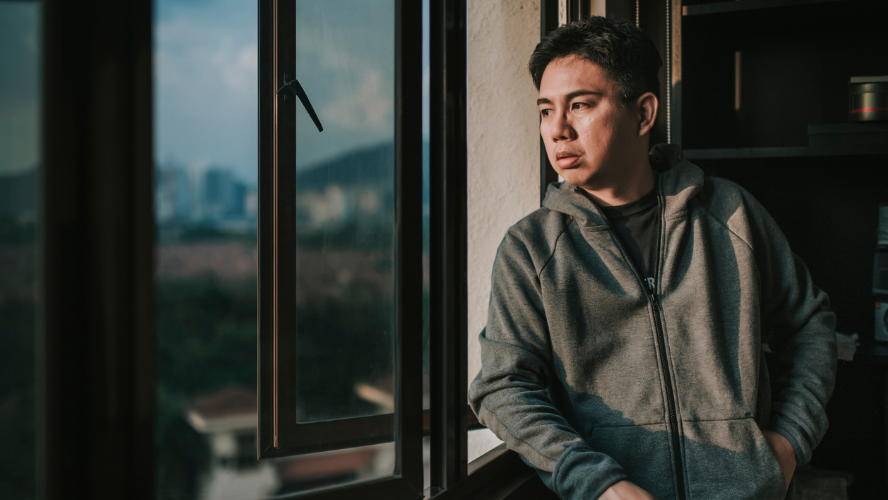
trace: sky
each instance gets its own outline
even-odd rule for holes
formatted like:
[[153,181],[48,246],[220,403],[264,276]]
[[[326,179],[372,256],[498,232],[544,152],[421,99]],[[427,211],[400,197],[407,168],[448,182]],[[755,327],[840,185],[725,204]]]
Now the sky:
[[257,9],[255,1],[231,0],[155,0],[154,5],[154,95],[155,161],[159,163],[173,162],[192,169],[201,169],[212,166],[232,169],[243,180],[255,184],[258,152],[257,129],[257,74],[258,70],[257,37]]
[[[256,184],[258,145],[257,113],[258,33],[256,0],[154,0],[154,94],[155,160],[159,163],[173,162],[195,171],[211,166],[231,169],[244,182]],[[393,59],[394,55],[393,0],[301,0],[297,2],[297,75],[326,129],[319,134],[302,108],[297,111],[297,162],[300,169],[360,147],[393,139]],[[39,163],[39,2],[0,2],[0,67],[15,69],[0,71],[0,175],[19,173]],[[428,61],[425,57],[423,87],[428,89]],[[428,117],[427,101],[422,111]],[[429,136],[426,122],[423,135]]]
[[0,88],[0,176],[19,174],[37,165],[39,152],[39,113],[40,82],[39,35],[40,2],[0,2]]
[[[196,170],[212,166],[232,169],[244,181],[255,185],[257,174],[257,84],[258,58],[256,1],[239,0],[155,0],[155,157],[158,162],[172,162]],[[301,105],[297,113],[297,168],[303,169],[356,148],[393,139],[394,0],[302,0],[297,3],[297,76],[317,112],[325,130],[319,134]]]

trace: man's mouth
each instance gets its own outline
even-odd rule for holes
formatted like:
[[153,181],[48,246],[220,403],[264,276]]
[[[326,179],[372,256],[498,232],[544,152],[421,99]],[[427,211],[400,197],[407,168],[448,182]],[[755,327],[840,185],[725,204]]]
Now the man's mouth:
[[565,152],[556,153],[556,162],[559,168],[564,169],[568,169],[576,166],[579,162],[580,157],[578,154]]

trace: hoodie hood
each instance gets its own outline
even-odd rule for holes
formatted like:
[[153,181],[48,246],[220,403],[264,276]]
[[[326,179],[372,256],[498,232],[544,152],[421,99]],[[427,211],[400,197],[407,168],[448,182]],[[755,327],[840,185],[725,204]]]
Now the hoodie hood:
[[[653,169],[659,172],[658,185],[659,195],[665,206],[664,213],[667,218],[677,216],[686,209],[688,202],[701,190],[703,183],[703,173],[701,169],[681,158],[681,146],[666,143],[654,146],[649,153],[650,162]],[[543,203],[543,207],[571,216],[586,227],[608,226],[598,210],[585,195],[581,194],[576,186],[563,181],[549,184]]]

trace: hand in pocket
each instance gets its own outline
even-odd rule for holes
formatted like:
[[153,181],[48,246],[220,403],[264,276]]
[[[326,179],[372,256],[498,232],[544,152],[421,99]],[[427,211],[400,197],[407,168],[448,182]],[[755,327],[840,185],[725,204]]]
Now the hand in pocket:
[[787,489],[788,488],[797,464],[793,447],[787,439],[777,432],[769,430],[763,430],[762,432],[766,440],[782,469],[784,476]]

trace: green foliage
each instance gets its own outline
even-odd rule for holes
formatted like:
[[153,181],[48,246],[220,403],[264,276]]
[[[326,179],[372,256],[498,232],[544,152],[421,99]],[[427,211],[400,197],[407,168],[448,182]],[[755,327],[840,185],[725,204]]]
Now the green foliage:
[[172,395],[192,397],[231,385],[256,386],[256,284],[254,280],[231,288],[223,287],[214,276],[158,282],[156,293],[157,315],[157,362],[158,386]]
[[210,465],[211,456],[206,439],[195,431],[183,417],[194,397],[233,385],[256,386],[256,282],[251,281],[228,287],[222,285],[212,275],[195,279],[159,281],[156,286],[157,369],[156,438],[158,498],[187,500],[197,498],[200,478]]
[[35,415],[35,353],[36,307],[33,301],[12,297],[0,300],[0,395],[0,480],[0,499],[27,499],[35,497],[36,439],[34,423]]
[[[159,281],[156,286],[157,356],[157,473],[160,499],[196,499],[199,479],[209,466],[210,453],[205,440],[188,425],[183,416],[194,397],[234,385],[254,387],[256,383],[257,311],[255,280],[231,286],[209,275],[205,277]],[[357,382],[381,384],[393,373],[393,300],[364,285],[354,285],[343,290],[341,295],[320,305],[301,307],[295,312],[298,319],[297,353],[298,375],[296,386],[301,411],[315,417],[321,415],[327,418],[373,414],[378,411],[375,405],[357,396],[354,389]],[[424,338],[424,366],[428,367],[428,334]],[[428,291],[423,294],[424,307],[428,307]],[[428,316],[424,315],[424,331],[428,331]]]
[[301,413],[312,417],[339,418],[377,414],[376,406],[356,396],[355,387],[357,383],[381,384],[393,375],[393,307],[390,299],[353,290],[353,294],[320,306],[302,308],[297,311],[297,369],[296,392]]
[[352,249],[359,248],[365,250],[392,250],[394,243],[394,229],[392,221],[377,220],[372,223],[363,223],[353,220],[339,225],[311,231],[305,230],[297,231],[297,246],[302,249],[322,248],[329,249]]
[[199,224],[186,227],[178,234],[178,241],[185,243],[224,242],[238,241],[249,242],[256,242],[256,237],[255,230],[251,230],[240,233],[234,233],[221,230],[214,225],[206,224]]

